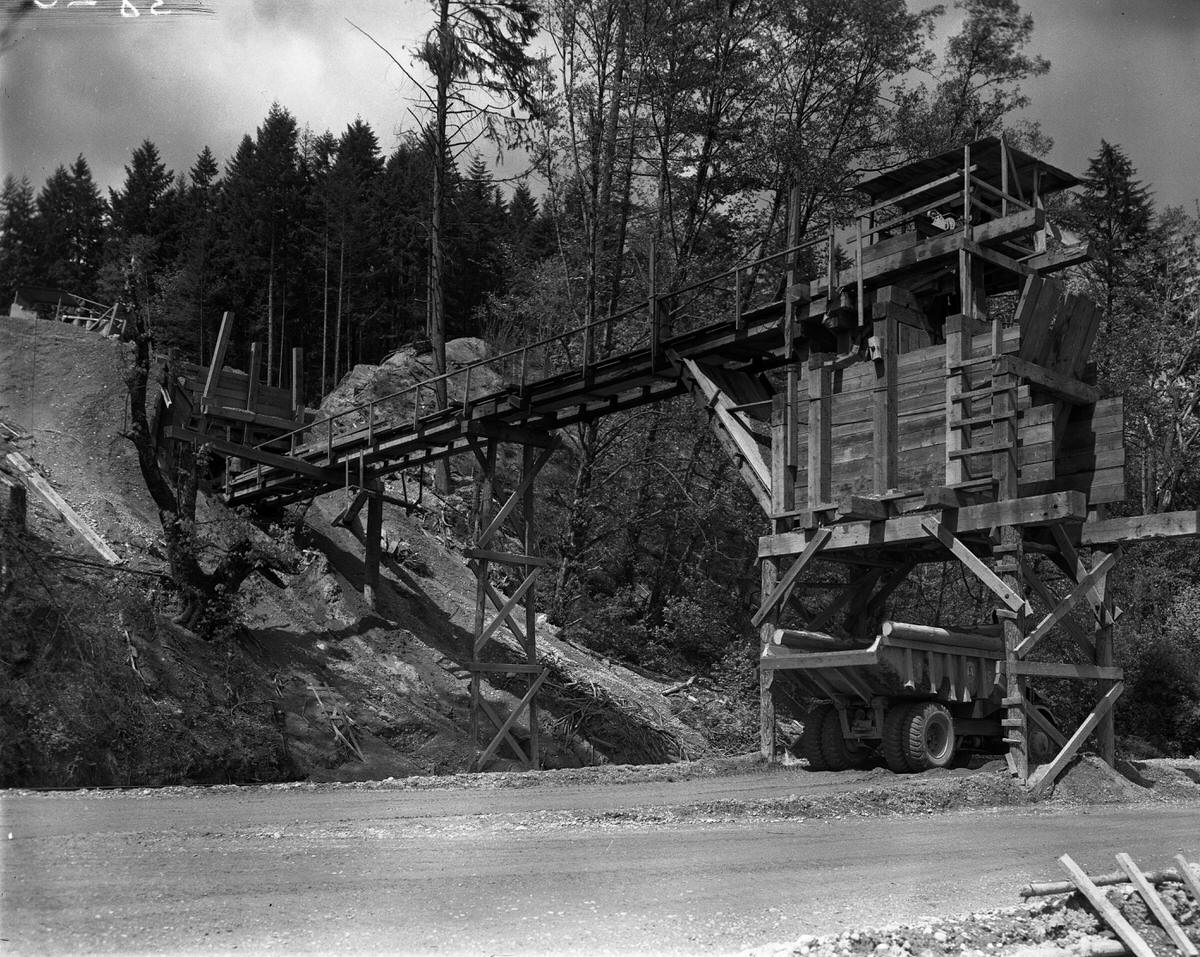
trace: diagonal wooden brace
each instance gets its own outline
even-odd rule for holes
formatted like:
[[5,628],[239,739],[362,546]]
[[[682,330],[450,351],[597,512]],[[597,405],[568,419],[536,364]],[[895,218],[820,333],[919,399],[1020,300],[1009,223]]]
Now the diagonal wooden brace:
[[519,717],[529,706],[537,692],[549,674],[549,670],[545,668],[532,683],[527,691],[501,726],[499,731],[492,741],[477,760],[477,766],[481,766],[490,759],[498,747],[502,738],[509,730]]
[[[1087,572],[1077,551],[1062,527],[1053,524],[1051,531],[1062,557],[1068,565],[1070,575],[1077,582],[1082,580]],[[1090,589],[1088,595],[1089,601],[1104,625],[1114,624],[1122,614],[1122,610],[1114,605],[1109,609],[1105,608],[1104,598],[1105,590],[1102,582],[1098,587]]]
[[[1050,589],[1034,571],[1032,567],[1026,559],[1022,558],[1020,565],[1023,579],[1038,595],[1048,610],[1053,610],[1057,605],[1059,600]],[[1096,652],[1095,645],[1075,621],[1068,617],[1062,620],[1061,624],[1085,654],[1089,660],[1094,660]]]
[[[512,733],[511,729],[504,729],[505,722],[499,716],[494,708],[481,695],[479,703],[482,709],[497,730],[495,736],[497,740],[502,737],[506,740],[518,759],[524,764],[530,764],[529,757],[518,741]],[[479,767],[480,762],[478,758],[476,767]]]
[[526,492],[533,484],[539,472],[549,460],[559,444],[557,440],[541,452],[531,469],[527,470],[507,500],[476,540],[474,547],[478,549],[486,549],[491,540],[523,498]]
[[752,626],[756,628],[778,607],[787,600],[799,575],[812,560],[832,535],[832,529],[823,526],[814,532],[806,547],[799,557],[784,574],[751,620]]
[[[491,639],[493,634],[510,618],[513,611],[537,578],[539,570],[535,568],[522,582],[504,604],[499,613],[487,626],[475,641],[474,650],[476,657]],[[524,637],[518,636],[523,644],[524,646]]]
[[1079,748],[1099,725],[1101,721],[1111,710],[1124,689],[1124,683],[1117,680],[1100,700],[1080,726],[1070,737],[1055,758],[1041,769],[1037,780],[1033,785],[1032,792],[1035,797],[1045,793],[1075,755]]
[[1078,603],[1096,586],[1097,582],[1102,582],[1119,558],[1119,554],[1115,551],[1105,556],[1045,617],[1013,650],[1017,658],[1024,658],[1051,630],[1057,624],[1071,612]]
[[1012,612],[1029,614],[1031,609],[1028,603],[999,577],[960,540],[936,518],[929,518],[922,521],[922,528],[928,535],[942,543],[952,554],[1005,604]]

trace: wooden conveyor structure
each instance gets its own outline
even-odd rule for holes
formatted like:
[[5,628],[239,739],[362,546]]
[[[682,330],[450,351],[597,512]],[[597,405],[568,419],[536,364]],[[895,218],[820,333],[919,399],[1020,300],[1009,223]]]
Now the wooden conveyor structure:
[[[1198,534],[1194,512],[1113,520],[1104,509],[1124,498],[1122,400],[1100,397],[1087,359],[1102,317],[1095,304],[1069,290],[1056,273],[1087,258],[1086,246],[1049,246],[1045,198],[1077,183],[1074,177],[993,138],[874,177],[859,185],[868,200],[850,225],[790,238],[788,249],[681,288],[659,289],[652,276],[647,302],[329,417],[308,422],[295,390],[287,416],[228,417],[229,402],[210,402],[215,428],[200,416],[174,426],[173,437],[205,442],[232,462],[225,493],[231,504],[283,505],[342,487],[351,493],[347,522],[366,504],[366,582],[377,574],[382,477],[450,455],[474,455],[479,463],[481,512],[469,560],[479,583],[470,667],[474,721],[494,724],[478,764],[505,748],[529,766],[537,767],[536,693],[547,674],[536,659],[534,615],[537,576],[550,562],[532,554],[533,484],[564,426],[688,393],[700,407],[770,523],[760,543],[763,600],[752,620],[760,635],[762,746],[774,756],[776,676],[786,670],[825,703],[810,721],[801,749],[817,766],[846,767],[881,749],[896,770],[939,764],[960,745],[1000,747],[1017,777],[1046,788],[1092,733],[1104,758],[1113,761],[1112,707],[1124,687],[1111,655],[1117,610],[1105,585],[1126,540]],[[995,612],[983,622],[907,624],[885,620],[888,597],[917,567],[953,562],[995,596]],[[1036,702],[1039,679],[1094,681],[1096,704],[1080,728],[1059,730]],[[479,693],[483,675],[525,674],[527,693],[504,720]],[[846,583],[817,608],[795,601],[799,581],[819,563],[842,572]],[[522,447],[522,475],[502,502],[495,501],[497,448],[503,442]],[[509,628],[527,654],[519,664],[489,660],[489,646],[500,628]],[[524,553],[501,552],[496,535],[519,514]],[[494,564],[516,567],[520,586],[505,596],[490,581]],[[1075,654],[1048,655],[1050,634],[1065,634]],[[515,722],[528,711],[526,738],[515,736]]]

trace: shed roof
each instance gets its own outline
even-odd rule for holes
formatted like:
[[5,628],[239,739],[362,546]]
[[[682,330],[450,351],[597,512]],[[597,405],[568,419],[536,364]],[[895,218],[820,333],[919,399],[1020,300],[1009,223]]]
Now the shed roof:
[[[856,186],[877,203],[962,169],[963,152],[961,148],[911,162],[864,180]],[[1040,170],[1040,192],[1044,195],[1072,187],[1082,182],[1079,178],[1027,153],[1008,146],[1007,151],[1015,167],[1017,180],[1025,197],[1033,194],[1034,170]],[[999,186],[1001,181],[1002,159],[1001,140],[997,137],[989,137],[970,144],[971,163],[979,167],[977,174],[980,178]],[[929,194],[923,194],[895,204],[903,208],[914,208],[929,202]]]

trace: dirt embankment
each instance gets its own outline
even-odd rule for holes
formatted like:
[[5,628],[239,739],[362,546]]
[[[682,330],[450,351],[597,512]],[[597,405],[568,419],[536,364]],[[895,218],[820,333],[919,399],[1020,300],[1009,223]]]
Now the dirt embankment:
[[[31,496],[29,526],[17,544],[19,587],[6,601],[0,691],[6,704],[0,779],[10,784],[70,785],[275,780],[359,780],[466,770],[475,752],[469,733],[468,647],[474,613],[474,580],[459,553],[466,537],[472,476],[455,474],[456,492],[443,501],[419,489],[414,475],[388,484],[391,496],[422,499],[417,510],[385,507],[381,596],[376,611],[363,603],[362,522],[345,529],[331,525],[347,494],[333,491],[263,531],[294,549],[297,572],[251,577],[238,598],[248,633],[230,648],[201,642],[167,623],[173,600],[165,581],[160,527],[128,439],[123,345],[69,325],[0,318],[0,418],[24,434],[4,447],[23,454],[125,561],[116,571],[91,567],[96,557],[45,504]],[[703,735],[677,719],[661,683],[602,660],[560,639],[545,625],[538,635],[542,663],[550,668],[539,723],[544,761],[551,767],[700,757],[711,751]],[[326,403],[333,410],[401,388],[426,373],[419,358],[404,351],[380,367],[356,367]],[[213,559],[242,521],[211,499],[203,501],[197,521],[207,556]],[[521,681],[496,677],[484,694],[502,718],[525,690]],[[454,344],[452,360],[471,361],[484,346],[470,340]],[[529,729],[518,721],[512,733],[526,739]],[[501,646],[500,655],[516,655],[511,641]]]

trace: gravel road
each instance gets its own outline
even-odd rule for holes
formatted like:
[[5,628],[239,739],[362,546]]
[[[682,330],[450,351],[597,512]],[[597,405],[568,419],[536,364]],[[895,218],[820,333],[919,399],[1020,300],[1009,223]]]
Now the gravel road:
[[589,785],[365,790],[351,787],[179,789],[165,791],[0,795],[2,868],[0,948],[7,953],[147,952],[654,953],[721,953],[797,936],[1017,903],[1018,886],[1034,878],[1057,877],[1055,857],[1067,850],[1086,867],[1109,870],[1114,852],[1127,849],[1148,866],[1163,864],[1180,850],[1200,851],[1200,814],[1194,806],[1161,804],[1066,808],[1013,808],[899,816],[769,819],[697,813],[671,824],[653,820],[655,809],[704,806],[705,801],[757,802],[871,783],[872,777],[814,775],[795,769],[712,779]]

